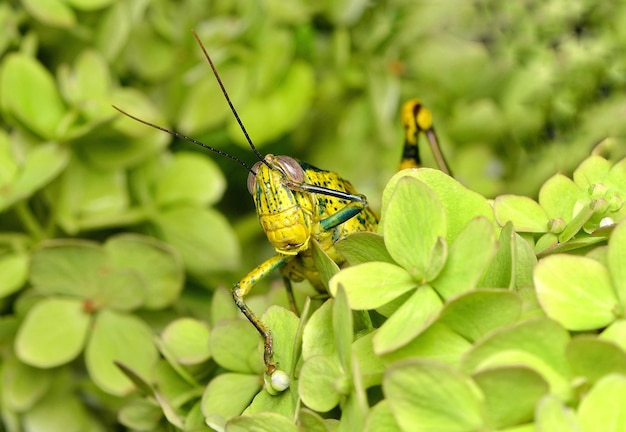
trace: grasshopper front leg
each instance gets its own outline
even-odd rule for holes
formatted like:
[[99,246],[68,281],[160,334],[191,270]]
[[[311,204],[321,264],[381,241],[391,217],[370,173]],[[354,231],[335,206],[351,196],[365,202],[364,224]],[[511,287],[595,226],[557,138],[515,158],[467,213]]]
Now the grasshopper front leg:
[[276,370],[276,365],[273,361],[273,342],[271,333],[269,329],[253,311],[245,303],[244,298],[260,280],[265,279],[272,271],[281,267],[295,257],[292,256],[278,254],[262,263],[250,272],[235,285],[232,290],[232,295],[237,306],[241,311],[257,330],[264,340],[264,357],[265,371],[267,375],[272,375]]

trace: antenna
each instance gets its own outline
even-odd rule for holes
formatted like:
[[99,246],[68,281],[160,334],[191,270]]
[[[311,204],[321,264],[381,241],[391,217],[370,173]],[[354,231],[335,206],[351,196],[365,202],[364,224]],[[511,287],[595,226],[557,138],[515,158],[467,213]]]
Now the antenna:
[[200,39],[195,30],[192,30],[192,34],[200,46],[203,52],[205,57],[208,61],[216,79],[227,102],[245,137],[251,148],[258,158],[261,161],[265,163],[263,157],[254,145],[245,128],[235,108],[234,107],[217,71],[209,55]]
[[196,140],[178,132],[165,128],[141,119],[130,114],[121,109],[114,105],[111,106],[122,114],[130,118],[143,124],[162,131],[167,133],[177,138],[182,139],[202,147],[220,155],[224,156],[233,160],[243,166],[246,170],[255,175],[257,174],[253,171],[252,171],[250,167],[237,157]]

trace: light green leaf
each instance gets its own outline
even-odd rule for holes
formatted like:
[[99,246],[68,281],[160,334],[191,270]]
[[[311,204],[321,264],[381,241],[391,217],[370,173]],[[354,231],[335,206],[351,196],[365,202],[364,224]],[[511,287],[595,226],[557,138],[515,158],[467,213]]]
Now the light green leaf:
[[375,352],[380,355],[393,351],[405,345],[428,327],[438,316],[443,306],[441,299],[431,287],[426,285],[419,288],[414,293],[377,331],[372,341]]
[[66,363],[77,357],[83,349],[91,321],[90,315],[85,311],[83,302],[79,300],[58,298],[43,299],[31,308],[18,331],[15,343],[16,354],[22,361],[32,366],[43,368],[55,367]]
[[3,275],[0,279],[0,298],[8,296],[21,288],[25,284],[28,275],[29,257],[27,254],[16,252],[0,255],[0,275]]
[[337,405],[343,392],[339,384],[347,379],[340,365],[338,357],[322,356],[315,356],[308,359],[301,368],[298,386],[298,393],[304,403],[313,410],[320,412],[325,412],[329,411]]
[[208,425],[224,425],[226,421],[235,416],[240,415],[243,411],[250,403],[257,392],[261,389],[262,381],[258,375],[254,375],[230,373],[224,373],[211,380],[203,393],[201,406],[203,415],[207,418]]
[[394,189],[394,184],[404,177],[409,176],[417,179],[425,184],[435,193],[445,210],[447,226],[445,239],[450,244],[471,220],[479,216],[485,216],[489,221],[495,222],[492,208],[485,197],[464,187],[456,180],[438,170],[425,168],[415,170],[404,170],[394,175],[388,183],[383,193],[382,207],[385,208]]
[[485,428],[485,422],[483,418],[484,403],[482,394],[473,382],[468,378],[449,366],[426,360],[411,360],[395,364],[387,369],[383,382],[383,389],[390,408],[402,430],[418,432],[480,430]]
[[[256,95],[245,104],[238,109],[240,117],[244,123],[250,136],[254,138],[255,143],[258,147],[281,136],[298,123],[309,108],[314,94],[315,81],[313,71],[310,65],[299,61],[294,61],[277,88],[269,94],[262,94]],[[228,129],[230,139],[247,148],[248,144],[235,119],[231,118]]]
[[541,399],[536,408],[535,421],[538,432],[577,432],[581,430],[575,414],[573,410],[565,405],[563,401],[554,395],[546,395]]
[[161,335],[164,344],[167,348],[175,357],[179,363],[190,365],[201,363],[210,357],[209,344],[210,331],[206,323],[192,318],[180,318],[170,323],[163,331]]
[[187,267],[192,273],[201,274],[216,271],[224,271],[235,268],[238,264],[240,253],[238,242],[231,226],[223,215],[214,210],[183,206],[178,206],[161,211],[154,220],[160,229],[164,240],[173,246],[180,252]]
[[513,366],[484,369],[472,377],[485,396],[487,419],[489,425],[495,429],[527,423],[533,420],[535,407],[540,398],[549,392],[549,387],[545,380],[535,371],[525,366]]
[[166,244],[150,237],[128,234],[113,236],[103,245],[107,255],[107,260],[113,268],[119,271],[131,271],[141,279],[142,299],[144,307],[151,309],[159,309],[169,305],[177,299],[183,287],[184,277],[184,269],[182,260],[176,251]]
[[98,245],[92,242],[81,240],[52,240],[44,243],[34,253],[31,260],[30,281],[39,292],[45,295],[59,294],[87,298],[92,296],[98,291],[100,282],[100,274],[105,268],[105,260],[104,253]]
[[51,182],[66,166],[69,160],[69,153],[66,148],[56,143],[46,143],[33,148],[28,154],[24,164],[21,168],[18,175],[10,186],[5,186],[5,193],[0,200],[0,209],[7,207],[13,203],[30,196]]
[[588,382],[593,383],[605,376],[612,373],[618,373],[626,375],[626,353],[617,346],[609,341],[589,336],[580,336],[570,341],[567,347],[566,354],[572,369],[574,376],[580,377],[584,377]]
[[612,374],[603,378],[589,391],[581,402],[578,409],[578,418],[581,425],[581,432],[594,432],[600,430],[604,432],[621,432],[626,430],[626,413],[623,408],[626,403],[626,378],[624,375]]
[[460,294],[475,288],[490,262],[496,251],[496,245],[495,230],[492,223],[483,216],[470,221],[466,227],[461,231],[449,249],[448,258],[439,276],[431,284],[444,299]]
[[260,374],[262,370],[262,357],[259,353],[258,347],[260,339],[259,335],[248,321],[240,318],[220,320],[211,330],[211,336],[209,340],[209,344],[211,355],[217,364],[226,369],[232,371],[244,373]]
[[416,288],[417,284],[406,270],[396,265],[380,262],[371,262],[344,269],[330,280],[330,293],[335,296],[340,284],[344,287],[351,309],[374,309],[380,307],[410,290]]
[[371,409],[367,416],[365,426],[365,432],[376,432],[380,431],[393,432],[401,432],[401,430],[397,423],[389,406],[388,400],[382,400]]
[[408,176],[395,183],[392,195],[383,210],[380,226],[380,230],[384,233],[385,244],[390,254],[398,264],[405,268],[413,277],[418,282],[422,283],[427,282],[426,277],[434,273],[431,268],[433,261],[438,261],[435,255],[438,238],[444,238],[446,234],[446,218],[443,207],[434,193],[424,184]]
[[302,354],[303,359],[306,360],[314,356],[321,355],[333,357],[337,355],[337,347],[335,341],[335,335],[333,331],[333,311],[334,299],[329,299],[320,306],[311,316],[307,321],[303,331]]
[[592,155],[583,161],[576,169],[573,174],[573,179],[577,186],[583,191],[587,191],[589,187],[602,182],[608,173],[611,167],[611,163],[600,156]]
[[548,231],[548,218],[546,213],[537,202],[528,197],[513,195],[503,195],[496,198],[494,205],[495,216],[498,223],[503,226],[508,222],[512,222],[516,232],[524,232],[543,233]]
[[592,259],[584,257],[571,255],[551,255],[540,261],[535,268],[534,278],[538,299],[547,314],[570,330],[591,330],[605,327],[616,318],[615,313],[618,306],[618,300],[612,288],[608,270],[603,265]]
[[471,291],[453,299],[447,303],[441,312],[439,322],[443,323],[470,341],[475,341],[492,330],[516,322],[520,317],[522,310],[522,303],[520,297],[511,291],[492,289],[481,289],[475,291]]
[[298,430],[297,426],[285,416],[275,413],[269,412],[265,412],[235,418],[228,422],[226,428],[227,432],[297,432]]
[[163,416],[161,408],[152,401],[145,399],[133,399],[121,408],[118,413],[118,418],[121,424],[129,428],[137,430],[155,430]]
[[[57,138],[57,129],[65,114],[65,108],[53,78],[48,70],[35,59],[20,53],[11,53],[4,58],[2,72],[0,79],[0,93],[2,97],[0,102],[4,110],[14,116],[29,129],[45,139],[50,140]],[[36,5],[27,3],[32,10],[47,11],[54,17],[53,5],[65,8],[63,4],[54,0],[30,0],[49,4]]]
[[179,152],[174,155],[172,161],[158,177],[156,185],[155,200],[159,206],[165,206],[182,203],[204,206],[213,204],[221,198],[226,188],[226,180],[215,162],[205,155],[194,152]]
[[414,339],[399,349],[384,355],[382,358],[385,364],[393,364],[394,362],[411,359],[421,358],[434,360],[457,367],[461,362],[462,357],[472,346],[467,340],[445,325],[438,322],[436,322],[427,328]]
[[556,174],[546,181],[541,187],[538,198],[540,206],[543,208],[550,219],[562,218],[566,223],[571,221],[574,215],[574,209],[577,202],[588,198],[571,179],[561,174]]
[[355,265],[367,262],[378,261],[390,263],[394,263],[393,259],[386,250],[384,239],[381,235],[367,232],[358,232],[351,235],[335,244],[336,247],[351,265]]
[[607,255],[608,267],[612,285],[622,305],[622,309],[626,309],[626,226],[626,222],[622,222],[614,229],[609,240],[609,245]]
[[98,315],[85,354],[85,358],[87,369],[91,378],[98,387],[110,394],[121,396],[133,390],[134,386],[130,380],[116,367],[114,362],[119,362],[125,364],[142,376],[151,376],[151,371],[158,358],[158,353],[155,345],[152,340],[152,332],[146,324],[135,316],[124,314],[104,309]]
[[1,381],[2,397],[9,409],[18,412],[23,412],[30,409],[49,391],[52,380],[53,372],[45,369],[36,368],[25,364],[21,362],[15,357],[10,357],[5,360],[2,368]]

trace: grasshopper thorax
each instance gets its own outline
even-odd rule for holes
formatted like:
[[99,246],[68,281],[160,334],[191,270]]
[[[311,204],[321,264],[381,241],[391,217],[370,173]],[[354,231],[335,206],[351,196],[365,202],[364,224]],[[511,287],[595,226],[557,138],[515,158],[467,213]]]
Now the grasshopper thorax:
[[269,241],[278,253],[288,255],[295,255],[299,252],[308,248],[310,236],[310,218],[307,212],[301,204],[302,199],[307,199],[305,195],[291,189],[304,182],[304,170],[296,160],[287,156],[275,156],[268,153],[265,158],[254,165],[248,179],[248,190],[252,194],[260,223]]

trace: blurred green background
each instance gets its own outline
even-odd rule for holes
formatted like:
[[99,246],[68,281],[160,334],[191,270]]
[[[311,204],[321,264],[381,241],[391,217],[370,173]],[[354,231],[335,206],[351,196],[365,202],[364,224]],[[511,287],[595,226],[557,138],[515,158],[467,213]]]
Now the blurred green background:
[[[42,240],[69,236],[103,241],[115,232],[132,231],[158,236],[179,250],[193,281],[205,286],[228,285],[273,253],[261,231],[246,186],[247,171],[231,161],[124,118],[111,108],[112,103],[138,117],[184,133],[253,164],[254,159],[190,30],[195,29],[214,62],[250,136],[262,153],[287,154],[344,176],[378,208],[382,189],[398,165],[403,138],[398,111],[403,101],[417,96],[432,110],[440,142],[457,179],[489,198],[506,192],[534,196],[543,181],[556,172],[569,173],[603,140],[603,154],[617,160],[626,153],[626,2],[597,0],[528,0],[509,2],[494,0],[299,1],[109,0],[5,0],[0,5],[0,241],[1,253],[30,253]],[[4,298],[2,314],[10,314],[13,298]],[[429,152],[422,150],[426,166],[434,166]],[[13,295],[26,282],[26,277],[14,284]],[[187,301],[186,308],[199,308],[198,303]],[[182,300],[194,292],[188,285]]]

